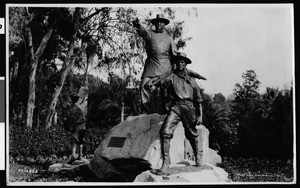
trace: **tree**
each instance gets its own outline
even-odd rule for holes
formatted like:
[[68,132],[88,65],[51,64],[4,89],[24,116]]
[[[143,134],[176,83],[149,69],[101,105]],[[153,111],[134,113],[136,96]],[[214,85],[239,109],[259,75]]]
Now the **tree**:
[[226,102],[226,98],[225,97],[222,93],[217,93],[219,94],[215,94],[213,98],[213,101],[218,104],[220,104],[220,105],[225,103]]
[[[51,126],[54,113],[55,113],[55,109],[57,102],[57,100],[62,89],[65,80],[71,68],[74,63],[76,55],[75,46],[80,22],[79,21],[82,12],[82,8],[75,8],[75,10],[73,16],[73,31],[72,36],[68,45],[68,51],[62,68],[58,85],[55,87],[53,95],[52,95],[50,103],[47,112],[47,114],[45,122],[45,127],[47,130]],[[77,50],[78,54],[79,50]]]
[[233,121],[237,123],[238,129],[237,131],[240,150],[243,153],[249,152],[247,144],[251,142],[251,135],[253,135],[252,127],[250,125],[256,108],[259,103],[259,95],[258,91],[260,83],[254,70],[247,70],[246,73],[243,73],[242,78],[245,78],[241,86],[238,82],[235,86],[234,91],[235,97],[233,103]]
[[[20,44],[17,39],[23,40],[25,47],[25,62],[28,56],[28,63],[30,67],[29,82],[28,96],[26,114],[26,126],[31,128],[32,126],[33,115],[33,111],[35,107],[35,80],[36,72],[39,61],[48,42],[52,34],[53,30],[53,24],[49,23],[49,19],[48,15],[44,14],[40,12],[34,12],[34,10],[25,7],[23,11],[19,9],[13,8],[11,12],[12,19],[13,31],[11,37],[16,37],[14,41],[12,39],[11,46]],[[25,19],[15,28],[15,15],[12,14],[22,15]],[[15,75],[17,74],[17,70],[18,64],[15,64],[13,69],[14,73],[13,74],[12,80],[15,80]],[[40,35],[34,35],[33,29],[38,30],[44,34]],[[22,32],[24,29],[26,33]],[[13,88],[15,84],[13,82]],[[20,35],[15,35],[17,33]],[[14,106],[14,99],[13,104]],[[42,22],[39,21],[42,20]]]
[[[27,49],[26,42],[26,35],[25,26],[29,23],[25,15],[25,9],[23,8],[11,7],[9,10],[9,68],[10,72],[9,81],[10,81],[9,88],[9,102],[10,106],[9,110],[11,115],[9,119],[19,119],[14,117],[18,114],[22,119],[22,114],[24,114],[21,103],[26,103],[26,100],[17,100],[19,99],[23,99],[23,93],[18,93],[26,89],[21,89],[22,83],[26,78],[25,78],[24,74],[26,70],[26,66],[25,59],[27,59],[26,54]],[[19,105],[15,105],[18,101]]]
[[[204,121],[203,123],[207,128],[210,132],[210,138],[209,136],[210,141],[209,143],[213,146],[221,146],[222,150],[223,149],[225,148],[222,148],[226,143],[226,141],[229,137],[229,135],[231,132],[230,124],[230,120],[227,116],[227,114],[226,109],[222,109],[220,105],[216,104],[211,104],[206,110]],[[212,148],[215,149],[220,149],[220,148]]]
[[234,104],[235,102],[234,108],[235,112],[235,116],[240,122],[241,126],[245,125],[245,123],[249,118],[251,113],[253,113],[257,101],[259,96],[258,90],[259,88],[260,82],[257,78],[257,76],[254,70],[247,70],[246,73],[243,73],[242,78],[245,78],[241,86],[238,82],[235,86],[234,91]]
[[[42,92],[47,90],[47,93],[53,93],[51,97],[46,98],[45,102],[48,102],[47,114],[45,118],[45,127],[48,128],[51,126],[56,105],[65,80],[73,65],[77,65],[81,64],[86,76],[85,87],[88,83],[88,75],[91,70],[95,68],[107,67],[115,69],[122,67],[122,79],[129,78],[138,84],[138,74],[142,69],[135,64],[143,64],[144,54],[143,41],[137,35],[131,24],[132,17],[136,16],[136,12],[133,8],[109,7],[80,9],[76,23],[74,24],[76,9],[70,8],[51,8],[29,7],[27,12],[23,9],[17,8],[10,12],[14,17],[10,22],[14,27],[15,31],[10,34],[11,39],[10,44],[13,47],[11,52],[20,52],[19,55],[11,53],[10,61],[11,79],[11,93],[10,100],[14,110],[15,99],[19,99],[21,93],[27,90],[19,90],[17,86],[22,84],[17,80],[26,81],[21,77],[27,75],[26,64],[19,64],[17,63],[28,60],[28,65],[32,66],[30,70],[30,78],[25,78],[31,81],[28,87],[29,96],[28,101],[27,109],[28,118],[26,120],[31,127],[32,125],[32,117],[36,112],[39,118],[40,113],[47,113],[42,109],[34,110],[36,106],[36,73],[43,73],[46,68],[54,68],[53,75],[41,76],[38,79],[49,79],[55,76],[55,84],[43,85],[44,81],[39,80],[42,87],[45,88],[39,90],[39,94],[43,96]],[[177,45],[183,47],[185,44],[181,33],[183,30],[183,22],[176,27],[176,23],[172,32],[176,33],[173,37],[179,40],[182,39]],[[63,63],[62,69],[56,68],[57,58]],[[31,39],[32,35],[32,41],[29,45],[33,47],[29,49],[27,44]],[[20,48],[31,53],[21,53]],[[169,11],[171,16],[173,14],[170,8],[163,11]],[[24,65],[25,67],[23,74],[20,74]],[[27,25],[27,34],[23,31]],[[173,26],[169,28],[172,30]]]

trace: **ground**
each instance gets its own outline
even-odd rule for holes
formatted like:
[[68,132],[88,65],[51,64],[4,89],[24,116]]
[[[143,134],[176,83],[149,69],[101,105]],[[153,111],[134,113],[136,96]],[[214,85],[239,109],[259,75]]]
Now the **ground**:
[[[293,165],[290,161],[286,161],[263,159],[253,159],[255,158],[248,159],[240,158],[234,159],[225,157],[222,163],[218,166],[224,169],[228,174],[229,179],[233,182],[293,182]],[[9,172],[9,181],[12,182],[65,182],[69,181],[80,182],[98,182],[97,178],[87,172],[88,171],[77,173],[51,173],[47,171],[47,167],[51,163],[45,164],[33,164],[29,165],[17,163],[15,162],[11,162]],[[174,168],[173,170],[175,174],[179,169]]]

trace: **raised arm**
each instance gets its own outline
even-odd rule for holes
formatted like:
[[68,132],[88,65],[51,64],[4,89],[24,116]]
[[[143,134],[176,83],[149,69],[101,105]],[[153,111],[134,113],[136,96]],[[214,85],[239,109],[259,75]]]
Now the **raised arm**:
[[132,22],[133,26],[141,37],[144,39],[149,35],[148,31],[141,25],[138,18],[135,18]]

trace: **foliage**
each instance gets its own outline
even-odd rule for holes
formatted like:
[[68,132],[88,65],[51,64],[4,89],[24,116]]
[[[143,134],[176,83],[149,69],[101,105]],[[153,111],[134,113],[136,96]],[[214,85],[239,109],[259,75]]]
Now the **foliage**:
[[250,158],[238,158],[224,157],[222,162],[219,166],[225,170],[228,174],[229,179],[233,182],[293,182],[294,178],[293,164],[289,161],[275,160],[266,159]]
[[25,15],[25,9],[17,7],[11,7],[9,10],[9,45],[10,49],[16,49],[16,48],[22,41],[25,42],[25,36],[24,29],[26,24],[27,26],[27,22],[28,22]]
[[242,87],[240,84],[236,84],[235,93],[235,98],[232,102],[231,107],[232,109],[231,122],[237,126],[238,146],[234,154],[241,156],[270,157],[271,158],[292,158],[293,154],[293,112],[292,108],[293,104],[292,95],[292,88],[281,90],[271,88],[267,88],[266,92],[262,94],[258,94],[259,82],[255,73],[252,69],[243,74],[244,81]]
[[[30,157],[36,159],[41,156],[48,157],[55,155],[59,157],[68,156],[71,154],[71,150],[70,143],[71,133],[65,130],[60,126],[54,126],[48,130],[41,128],[30,129],[25,127],[15,126],[10,126],[9,133],[10,140],[9,143],[9,155],[15,158],[23,158]],[[109,130],[110,129],[87,129],[85,140],[85,144],[84,151],[85,155],[93,154],[95,150],[100,144],[102,140]]]
[[246,73],[243,73],[242,77],[244,80],[242,85],[241,86],[238,82],[235,86],[234,92],[235,98],[234,100],[235,104],[234,108],[236,113],[236,118],[240,120],[241,124],[241,127],[249,118],[250,114],[253,110],[257,101],[259,95],[258,91],[260,83],[254,70],[247,70]]
[[203,125],[208,129],[210,133],[209,138],[209,147],[220,152],[222,156],[223,155],[227,155],[231,153],[234,149],[236,145],[237,140],[236,135],[236,127],[231,123],[229,106],[228,105],[225,97],[220,93],[216,94],[213,98],[202,90],[202,96],[203,100],[202,104],[203,108]]
[[217,104],[213,104],[208,108],[206,108],[205,117],[205,118],[203,123],[210,132],[209,142],[211,146],[212,149],[220,150],[222,148],[223,151],[230,150],[232,146],[232,143],[230,143],[230,137],[232,133],[232,129],[230,123],[230,119],[227,117],[226,110],[221,108],[221,106]]

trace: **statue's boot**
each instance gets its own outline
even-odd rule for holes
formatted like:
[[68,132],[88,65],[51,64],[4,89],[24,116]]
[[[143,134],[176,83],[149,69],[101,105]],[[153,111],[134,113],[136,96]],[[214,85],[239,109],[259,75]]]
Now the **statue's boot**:
[[150,102],[146,102],[148,103],[143,103],[141,109],[142,107],[142,112],[140,113],[145,114],[151,114],[151,107]]
[[76,143],[73,143],[71,144],[72,154],[67,162],[68,164],[72,164],[76,159],[76,147],[77,147]]
[[192,147],[195,158],[195,163],[197,167],[200,167],[203,163],[203,151],[199,151],[198,139],[193,139],[195,140],[190,140],[191,147]]
[[151,172],[157,175],[169,175],[169,168],[170,160],[169,156],[170,146],[170,139],[162,139],[162,151],[161,149],[162,153],[163,160],[162,167],[159,169],[155,169],[151,170]]
[[79,145],[79,154],[77,158],[77,160],[82,160],[83,156],[83,144]]

